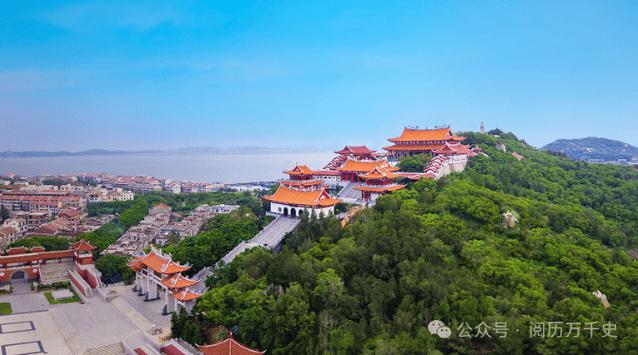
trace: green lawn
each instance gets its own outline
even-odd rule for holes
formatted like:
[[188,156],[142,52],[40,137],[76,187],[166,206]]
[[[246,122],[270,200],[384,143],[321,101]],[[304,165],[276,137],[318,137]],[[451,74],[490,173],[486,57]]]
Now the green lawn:
[[70,291],[75,295],[71,298],[59,300],[55,300],[52,295],[52,291],[45,291],[44,294],[45,298],[47,299],[50,304],[63,304],[67,303],[80,302],[81,300],[73,290]]
[[1,304],[0,302],[0,315],[7,315],[12,313],[12,309],[10,303],[6,302],[2,302]]

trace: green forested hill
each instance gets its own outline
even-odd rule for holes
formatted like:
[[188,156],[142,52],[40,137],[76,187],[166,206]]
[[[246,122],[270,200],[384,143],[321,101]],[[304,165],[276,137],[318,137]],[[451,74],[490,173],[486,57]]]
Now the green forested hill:
[[[365,210],[343,230],[336,219],[304,220],[288,239],[287,249],[276,255],[259,248],[243,255],[214,276],[212,289],[197,303],[198,318],[190,321],[205,330],[221,325],[233,329],[237,339],[273,354],[402,354],[457,353],[539,354],[638,353],[638,263],[624,252],[638,243],[638,173],[628,168],[585,164],[534,150],[509,133],[498,138],[507,148],[507,154],[495,148],[497,137],[466,132],[467,140],[480,146],[486,155],[474,157],[465,172],[436,181],[419,181],[404,190],[382,197],[374,208]],[[429,333],[427,325],[438,318],[453,330],[448,340]],[[600,289],[611,303],[608,309],[591,293]],[[192,323],[185,332],[175,329],[176,335],[194,339]],[[526,157],[521,162],[513,158],[509,153],[514,150]],[[503,214],[509,215],[510,226],[503,225]]]

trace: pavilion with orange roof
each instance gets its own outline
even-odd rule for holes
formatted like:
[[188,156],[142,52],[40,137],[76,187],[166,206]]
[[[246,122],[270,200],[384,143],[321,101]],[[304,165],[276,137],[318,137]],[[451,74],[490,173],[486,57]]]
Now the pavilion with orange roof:
[[406,186],[393,182],[397,179],[403,177],[400,175],[395,173],[386,167],[376,167],[371,171],[364,174],[360,174],[359,177],[365,183],[352,187],[357,190],[361,191],[363,200],[367,202],[376,200],[380,195],[402,189]]
[[348,158],[341,166],[335,169],[341,173],[341,181],[351,181],[355,182],[360,180],[359,176],[370,172],[376,168],[382,168],[392,172],[400,170],[398,168],[393,166],[389,163],[387,159],[374,160],[366,161],[360,161]]
[[193,280],[182,275],[182,272],[189,270],[191,266],[180,264],[172,260],[171,254],[164,254],[159,250],[152,247],[148,253],[141,255],[135,257],[129,261],[129,267],[136,272],[136,274],[133,291],[138,293],[139,296],[144,296],[144,301],[150,301],[162,298],[162,291],[165,304],[162,313],[167,314],[177,311],[180,305],[188,312],[192,311],[195,301],[203,295],[192,289],[198,285],[201,280]]
[[393,145],[382,148],[389,152],[388,153],[391,158],[395,159],[407,156],[425,153],[431,153],[436,150],[443,148],[446,142],[455,143],[463,141],[464,137],[454,135],[449,127],[441,127],[433,129],[422,129],[405,127],[400,136],[388,139]]

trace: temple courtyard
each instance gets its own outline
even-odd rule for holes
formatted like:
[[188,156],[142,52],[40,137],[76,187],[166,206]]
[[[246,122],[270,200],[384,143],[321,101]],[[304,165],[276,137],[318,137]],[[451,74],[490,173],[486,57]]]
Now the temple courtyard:
[[160,314],[163,304],[160,300],[145,302],[132,291],[130,286],[111,287],[118,295],[110,301],[104,301],[98,296],[86,299],[84,303],[49,304],[42,293],[30,293],[0,296],[0,302],[10,302],[14,314],[0,316],[0,353],[4,355],[49,353],[50,354],[121,354],[125,348],[132,349],[137,348],[148,349],[150,344],[157,344],[170,333],[170,316],[164,316]]

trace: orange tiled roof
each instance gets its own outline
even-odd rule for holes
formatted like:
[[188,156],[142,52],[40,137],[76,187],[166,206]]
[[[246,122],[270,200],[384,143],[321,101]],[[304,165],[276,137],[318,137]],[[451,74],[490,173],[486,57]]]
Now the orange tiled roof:
[[364,161],[360,161],[349,159],[341,166],[335,170],[362,173],[366,173],[371,171],[377,167],[383,167],[391,171],[396,171],[400,169],[392,167],[386,159],[382,160]]
[[382,193],[394,191],[402,189],[406,186],[404,185],[393,185],[381,187],[378,187],[362,185],[360,186],[354,186],[353,188],[360,191],[373,192],[378,193]]
[[173,292],[173,294],[178,301],[182,301],[183,302],[193,300],[200,298],[203,295],[201,294],[190,291],[188,288],[184,288],[184,289]]
[[441,148],[434,151],[433,152],[433,153],[438,154],[448,155],[461,154],[473,154],[473,152],[468,149],[468,146],[459,143],[453,144],[446,142],[444,146]]
[[296,165],[294,168],[288,171],[284,171],[284,174],[291,175],[313,175],[314,173],[315,172],[306,165]]
[[451,130],[448,127],[432,129],[415,129],[405,127],[400,136],[388,139],[389,141],[394,142],[417,141],[435,141],[446,140],[450,136],[452,136]]
[[398,177],[398,175],[388,170],[387,168],[383,167],[375,167],[373,170],[367,173],[359,175],[360,178],[367,179],[393,179],[397,177]]
[[180,289],[191,286],[196,285],[199,281],[187,278],[182,275],[178,273],[179,274],[174,274],[161,280],[161,283],[165,286],[170,289]]
[[322,185],[323,183],[322,181],[318,180],[297,180],[299,181],[293,180],[281,180],[280,183],[287,186],[300,187],[308,187]]
[[151,250],[147,255],[141,256],[136,257],[139,261],[156,272],[163,274],[172,274],[182,272],[190,269],[190,266],[181,265],[173,261],[170,256],[165,256],[160,254],[154,250]]
[[144,268],[145,266],[142,262],[136,259],[133,259],[129,261],[128,266],[133,270],[137,272],[138,271]]
[[282,185],[280,185],[276,192],[272,195],[267,195],[262,198],[267,201],[285,204],[300,205],[310,207],[324,207],[333,206],[340,202],[339,200],[331,197],[324,189],[320,189],[308,191],[301,191],[292,189]]
[[318,171],[314,171],[314,176],[339,176],[340,174],[340,172],[333,170],[316,170]]
[[249,355],[264,354],[265,352],[252,349],[243,344],[236,341],[231,335],[227,339],[211,345],[204,345],[198,347],[201,352],[205,355]]
[[442,148],[445,145],[441,144],[395,144],[395,145],[382,148],[389,151],[431,151]]
[[79,251],[92,251],[96,249],[97,248],[91,245],[90,244],[90,243],[83,239],[79,241],[74,243],[71,243],[71,249]]

